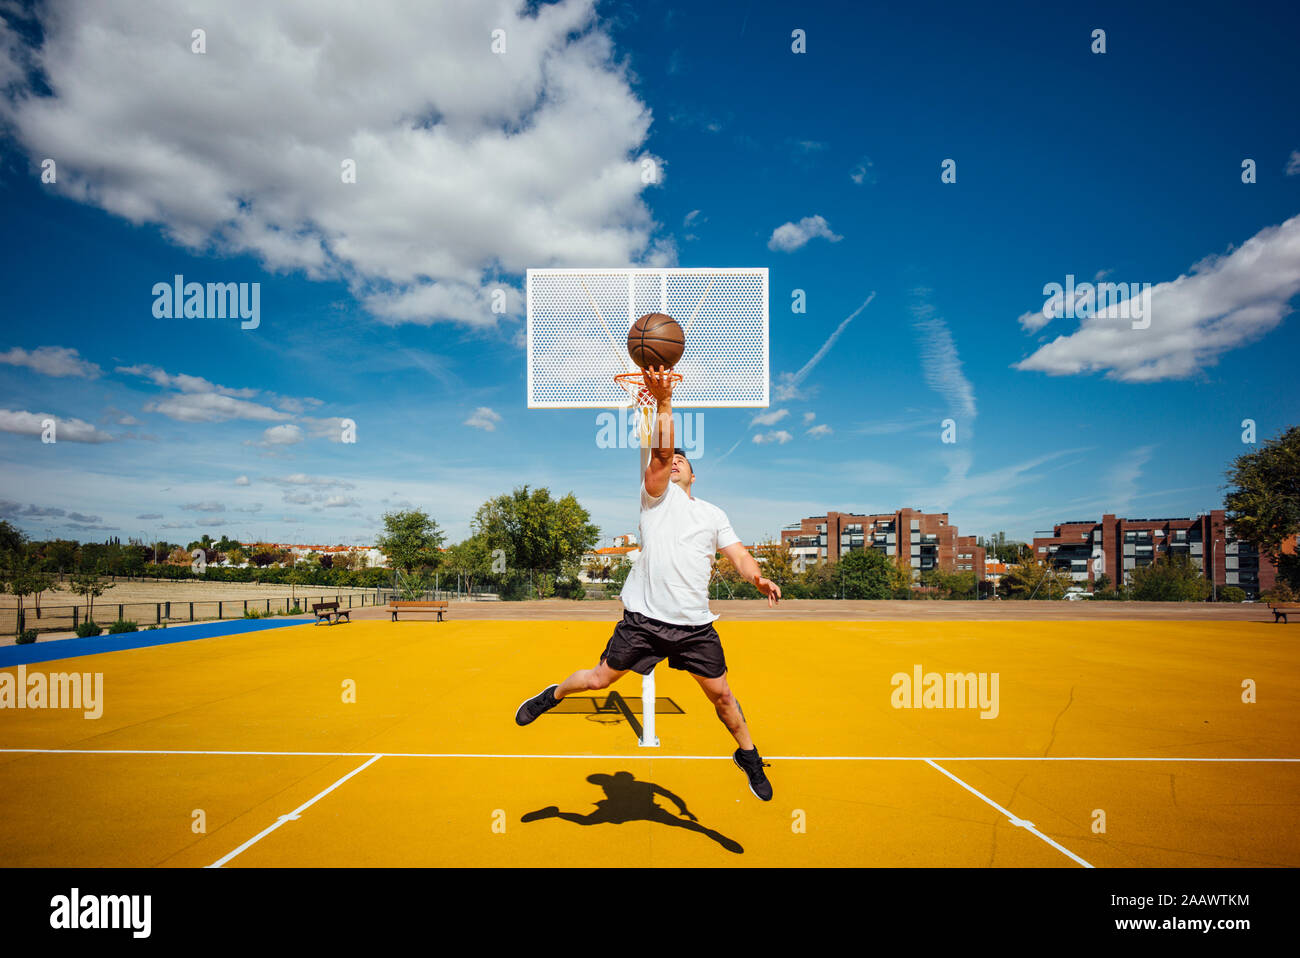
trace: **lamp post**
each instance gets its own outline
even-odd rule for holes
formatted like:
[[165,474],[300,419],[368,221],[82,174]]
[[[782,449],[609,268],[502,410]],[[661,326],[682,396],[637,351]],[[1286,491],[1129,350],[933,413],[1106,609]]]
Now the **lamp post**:
[[1212,581],[1212,601],[1217,602],[1217,578],[1213,560],[1213,552],[1215,544],[1221,541],[1218,537],[1214,537],[1211,542],[1210,561],[1209,573]]

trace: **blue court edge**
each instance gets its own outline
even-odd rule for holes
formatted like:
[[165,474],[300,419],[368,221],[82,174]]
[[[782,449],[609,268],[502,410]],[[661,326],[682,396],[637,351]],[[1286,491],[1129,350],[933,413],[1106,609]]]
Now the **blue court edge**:
[[289,617],[275,620],[251,619],[224,620],[211,623],[112,635],[104,634],[94,637],[68,639],[0,647],[0,668],[76,657],[95,654],[155,646],[256,631],[302,625],[311,619]]

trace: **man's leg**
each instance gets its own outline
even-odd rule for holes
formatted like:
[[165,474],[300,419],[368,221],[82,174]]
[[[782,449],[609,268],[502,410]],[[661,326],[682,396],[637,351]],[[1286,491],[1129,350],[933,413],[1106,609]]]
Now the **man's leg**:
[[718,716],[735,738],[740,748],[745,751],[751,750],[754,746],[744,717],[737,700],[732,693],[727,680],[726,672],[716,678],[709,678],[690,672],[714,706]]
[[585,690],[602,690],[617,681],[626,674],[628,670],[614,670],[603,659],[595,669],[579,670],[565,679],[553,693],[554,697],[559,700],[572,693]]

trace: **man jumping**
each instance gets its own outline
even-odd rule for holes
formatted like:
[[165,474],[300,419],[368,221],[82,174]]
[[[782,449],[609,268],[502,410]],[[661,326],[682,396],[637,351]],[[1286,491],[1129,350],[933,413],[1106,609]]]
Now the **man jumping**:
[[762,576],[759,565],[740,542],[723,510],[690,494],[695,472],[683,451],[674,447],[671,404],[672,382],[669,369],[644,370],[644,383],[656,401],[659,443],[652,449],[640,494],[640,557],[631,568],[620,597],[626,610],[595,669],[580,670],[523,703],[516,713],[517,725],[526,726],[574,692],[605,689],[631,671],[647,676],[666,657],[671,668],[686,671],[695,678],[739,746],[732,758],[747,775],[752,793],[769,802],[773,793],[741,709],[728,684],[724,654],[707,601],[713,558],[719,551],[731,561],[739,573],[768,597],[769,607],[775,607],[781,596],[779,586]]

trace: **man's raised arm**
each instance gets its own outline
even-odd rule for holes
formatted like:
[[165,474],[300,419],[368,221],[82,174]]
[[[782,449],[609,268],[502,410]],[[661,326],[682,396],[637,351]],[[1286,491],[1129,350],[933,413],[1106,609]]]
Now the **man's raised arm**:
[[643,369],[644,384],[657,401],[658,443],[652,448],[644,479],[646,491],[652,498],[658,498],[666,492],[670,479],[675,446],[671,404],[672,386],[671,370],[661,366],[657,371],[651,368]]
[[762,577],[760,566],[743,545],[737,542],[720,550],[723,555],[730,560],[737,571],[745,580],[755,585],[768,599],[770,607],[775,607],[781,597],[780,587],[770,580]]

